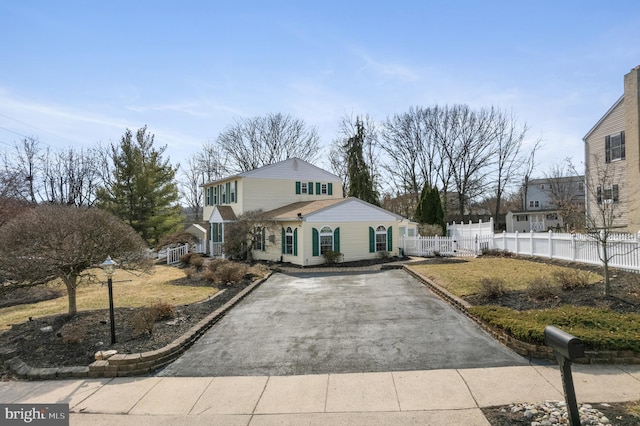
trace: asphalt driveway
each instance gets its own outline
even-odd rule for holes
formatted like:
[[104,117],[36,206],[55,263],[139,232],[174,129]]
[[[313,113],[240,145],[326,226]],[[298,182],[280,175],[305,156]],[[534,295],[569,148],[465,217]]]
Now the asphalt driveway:
[[218,376],[289,375],[416,370],[527,365],[528,361],[498,343],[475,324],[437,297],[417,280],[401,269],[366,273],[273,275],[235,307],[180,358],[160,372],[158,376]]

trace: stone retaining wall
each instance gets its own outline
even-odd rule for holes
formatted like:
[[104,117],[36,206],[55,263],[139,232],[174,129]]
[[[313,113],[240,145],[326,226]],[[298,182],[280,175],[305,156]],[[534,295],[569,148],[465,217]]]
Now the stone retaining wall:
[[176,359],[194,343],[210,328],[225,315],[224,314],[269,277],[265,277],[251,284],[224,305],[210,314],[195,325],[179,338],[170,344],[156,350],[142,353],[130,354],[116,354],[108,359],[96,361],[88,366],[77,367],[41,368],[32,367],[26,364],[17,357],[17,350],[8,348],[0,348],[0,362],[4,363],[10,370],[13,376],[20,379],[35,380],[81,378],[116,377],[137,376],[146,375],[167,365]]
[[[473,315],[469,311],[471,305],[464,300],[452,294],[431,280],[406,265],[402,268],[419,280],[432,291],[455,308],[475,322],[486,331],[491,334],[494,338],[520,355],[526,357],[541,359],[555,359],[553,352],[548,346],[532,343],[524,342],[509,335],[505,331],[490,325],[481,319]],[[585,350],[585,357],[576,361],[576,363],[587,364],[640,364],[640,354],[636,352],[627,350],[623,351]]]

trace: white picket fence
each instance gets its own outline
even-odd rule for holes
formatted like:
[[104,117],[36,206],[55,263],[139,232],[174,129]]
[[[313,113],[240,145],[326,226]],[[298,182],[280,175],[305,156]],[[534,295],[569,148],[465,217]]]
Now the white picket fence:
[[185,244],[185,245],[173,248],[168,248],[166,251],[166,255],[167,265],[175,264],[180,262],[181,257],[189,252],[189,244]]
[[[456,237],[405,237],[401,239],[401,244],[404,254],[408,255],[425,257],[437,255],[450,256],[473,256],[478,255],[487,250],[501,250],[524,256],[533,256],[577,262],[596,265],[602,265],[599,242],[592,236],[583,234],[557,233],[550,231],[546,233],[505,233],[464,237],[464,233],[458,233]],[[610,267],[618,268],[635,272],[640,272],[640,233],[636,234],[610,234],[607,247]]]

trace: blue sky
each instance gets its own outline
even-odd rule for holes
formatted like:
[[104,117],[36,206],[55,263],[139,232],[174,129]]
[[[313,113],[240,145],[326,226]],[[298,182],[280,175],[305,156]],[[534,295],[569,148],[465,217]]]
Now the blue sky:
[[578,165],[583,159],[582,138],[623,93],[623,76],[640,63],[640,1],[579,1],[344,1],[110,1],[106,2],[7,0],[0,3],[0,150],[6,150],[23,136],[37,136],[43,145],[55,149],[117,142],[127,128],[136,129],[146,124],[174,162],[182,162],[237,119],[279,112],[290,114],[318,128],[324,147],[337,137],[338,123],[343,115],[367,114],[379,121],[412,107],[463,103],[474,107],[495,106],[511,111],[530,127],[528,143],[541,138],[544,145],[538,156],[540,176],[551,165],[571,156]]

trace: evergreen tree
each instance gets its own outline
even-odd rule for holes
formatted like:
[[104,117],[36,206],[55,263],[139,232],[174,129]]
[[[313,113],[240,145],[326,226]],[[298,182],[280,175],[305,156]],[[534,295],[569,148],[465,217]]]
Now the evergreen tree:
[[347,170],[349,182],[349,187],[348,196],[357,198],[375,205],[379,207],[379,195],[375,189],[372,177],[368,166],[364,160],[363,153],[364,127],[362,121],[358,118],[356,121],[356,135],[349,138],[345,146],[347,153]]
[[181,207],[178,203],[179,198],[178,189],[174,179],[177,169],[172,167],[169,161],[161,158],[167,146],[157,149],[153,146],[154,135],[147,132],[146,126],[137,130],[135,138],[128,128],[118,146],[111,144],[109,157],[112,162],[110,178],[105,185],[98,193],[100,207],[111,212],[134,228],[152,246],[163,236],[178,229],[183,219]]
[[438,189],[427,184],[425,184],[421,193],[416,211],[416,220],[422,224],[429,224],[438,225],[442,228],[444,233],[445,228],[444,217],[444,213],[441,202]]

